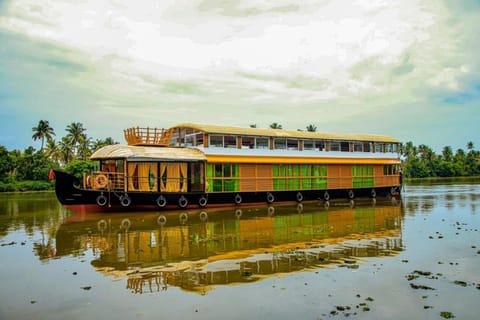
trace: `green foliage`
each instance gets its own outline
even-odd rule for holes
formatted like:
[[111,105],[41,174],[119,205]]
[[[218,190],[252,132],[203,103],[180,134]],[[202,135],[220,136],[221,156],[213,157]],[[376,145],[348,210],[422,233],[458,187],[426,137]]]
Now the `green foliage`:
[[32,191],[37,191],[50,190],[54,189],[54,183],[47,181],[12,181],[8,182],[0,182],[0,192],[11,192]]
[[34,152],[34,148],[30,147],[25,150],[25,151],[21,157],[17,159],[16,172],[16,179],[22,181],[26,180],[43,181],[48,181],[48,178],[50,170],[59,166],[50,159],[42,152]]
[[77,160],[73,160],[66,165],[65,170],[69,173],[75,176],[76,176],[81,182],[83,178],[83,173],[87,173],[88,174],[92,171],[94,170],[94,162],[92,161]]
[[412,142],[408,142],[401,147],[401,152],[404,159],[403,161],[404,175],[410,178],[441,177],[450,177],[473,176],[480,175],[480,152],[474,150],[473,143],[470,142],[467,144],[468,154],[462,149],[458,149],[454,155],[450,146],[443,147],[441,155],[437,155],[432,149],[425,145],[414,146]]
[[13,168],[13,164],[10,158],[8,150],[3,146],[0,146],[0,181],[4,181],[8,178],[8,174]]

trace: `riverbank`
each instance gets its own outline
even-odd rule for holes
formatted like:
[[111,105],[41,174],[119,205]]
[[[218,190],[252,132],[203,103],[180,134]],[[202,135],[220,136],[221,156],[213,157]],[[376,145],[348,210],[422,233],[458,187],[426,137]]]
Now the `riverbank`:
[[444,183],[471,183],[480,182],[480,176],[463,176],[461,177],[436,177],[414,178],[404,178],[404,182],[408,184],[414,184],[429,183],[433,184]]
[[45,181],[16,181],[12,182],[0,182],[0,193],[15,192],[22,192],[43,191],[47,191],[54,190],[55,186],[53,182]]

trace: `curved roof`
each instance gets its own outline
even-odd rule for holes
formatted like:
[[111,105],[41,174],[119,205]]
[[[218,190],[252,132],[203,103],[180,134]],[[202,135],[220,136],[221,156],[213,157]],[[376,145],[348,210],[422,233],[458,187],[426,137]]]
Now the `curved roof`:
[[135,161],[146,161],[150,160],[154,161],[163,160],[167,161],[206,160],[205,154],[201,151],[196,149],[186,148],[151,147],[147,146],[135,146],[114,144],[116,145],[112,145],[106,146],[93,153],[90,159],[94,160],[109,159],[123,159]]
[[278,129],[262,128],[250,128],[231,126],[212,125],[191,123],[182,123],[171,128],[171,129],[178,128],[190,128],[210,133],[217,134],[240,135],[267,136],[291,138],[311,139],[334,140],[359,141],[380,142],[395,143],[399,143],[400,141],[394,138],[385,135],[365,134],[348,134],[332,133],[310,132]]

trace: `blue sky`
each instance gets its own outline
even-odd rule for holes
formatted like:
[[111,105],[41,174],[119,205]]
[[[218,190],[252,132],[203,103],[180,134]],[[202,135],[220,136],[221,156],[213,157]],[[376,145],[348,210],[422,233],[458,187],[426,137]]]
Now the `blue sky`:
[[50,121],[59,138],[64,135],[66,126],[72,122],[82,122],[91,138],[104,138],[110,136],[121,142],[123,129],[132,126],[166,127],[185,122],[266,127],[275,121],[287,129],[303,129],[310,124],[316,125],[319,131],[374,133],[385,134],[417,144],[426,144],[440,152],[443,146],[466,149],[466,143],[473,140],[476,150],[480,148],[479,128],[480,116],[480,0],[443,1],[423,0],[363,0],[309,1],[279,0],[272,1],[194,0],[130,1],[114,0],[56,1],[38,0],[0,1],[0,144],[10,149],[23,149],[29,145],[40,146],[40,141],[32,142],[32,129],[41,119]]

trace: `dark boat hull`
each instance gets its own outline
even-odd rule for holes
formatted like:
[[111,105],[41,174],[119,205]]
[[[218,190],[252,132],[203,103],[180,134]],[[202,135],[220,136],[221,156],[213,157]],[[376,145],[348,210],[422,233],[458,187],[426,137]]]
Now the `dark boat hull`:
[[[56,182],[55,189],[58,200],[64,205],[96,205],[104,208],[117,207],[115,208],[148,207],[155,210],[162,209],[223,206],[230,205],[255,204],[281,202],[297,202],[319,200],[365,198],[400,196],[401,186],[375,188],[374,195],[371,188],[315,190],[307,190],[259,192],[242,192],[204,193],[197,192],[171,193],[149,192],[122,192],[111,190],[95,190],[82,188],[82,183],[75,177],[65,172],[56,170],[55,175]],[[161,195],[166,199],[165,205],[159,206],[157,201]],[[129,197],[129,201],[122,201],[125,197]],[[99,201],[100,195],[104,201]],[[183,197],[187,201],[181,200]]]

